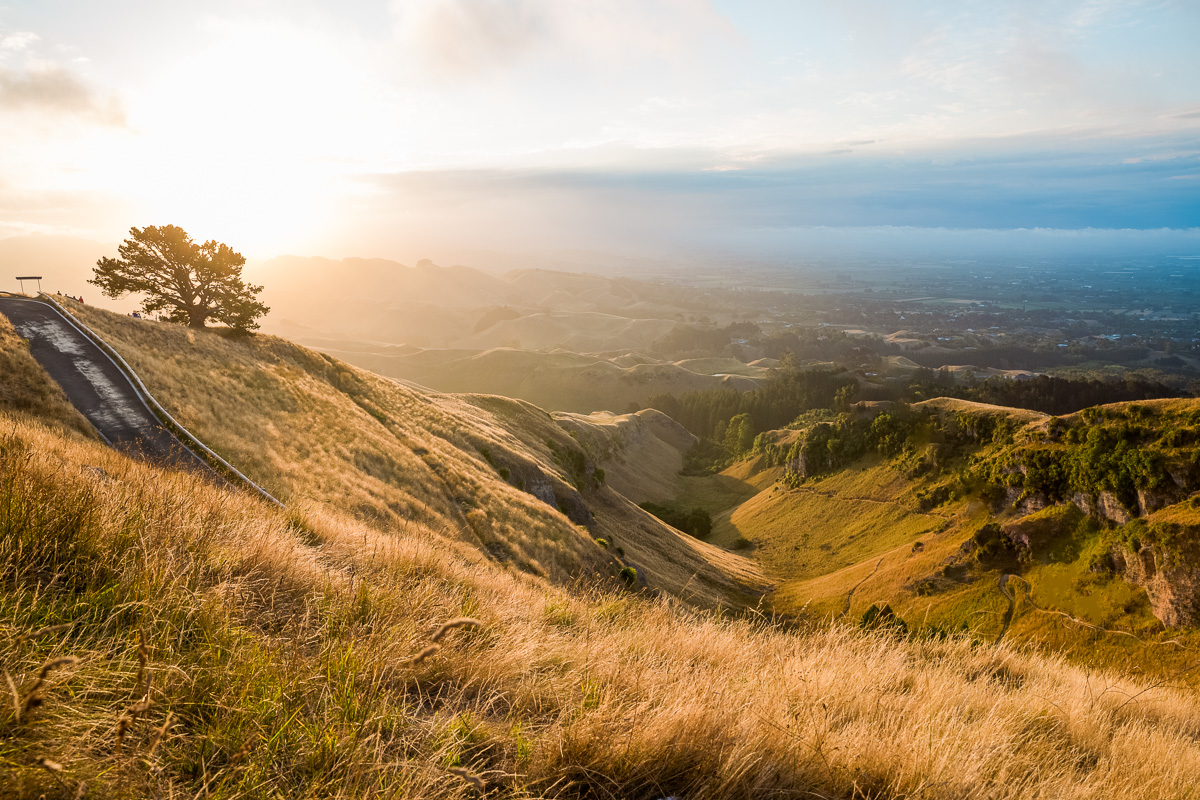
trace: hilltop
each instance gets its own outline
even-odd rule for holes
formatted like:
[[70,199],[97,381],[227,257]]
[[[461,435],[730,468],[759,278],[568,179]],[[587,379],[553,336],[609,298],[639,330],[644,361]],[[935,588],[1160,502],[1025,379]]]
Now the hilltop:
[[[287,510],[131,459],[86,436],[13,336],[0,341],[0,350],[43,401],[31,406],[0,395],[0,564],[7,589],[0,607],[4,665],[22,712],[0,719],[6,750],[0,786],[9,796],[430,797],[509,797],[763,797],[805,792],[824,796],[1033,797],[1185,796],[1200,765],[1200,709],[1191,693],[967,638],[900,636],[893,630],[783,626],[763,616],[710,613],[606,579],[604,549],[588,561],[585,538],[563,513],[511,485],[475,443],[510,470],[537,468],[565,499],[572,474],[551,453],[615,443],[601,458],[611,468],[646,455],[667,464],[688,440],[654,413],[592,420],[562,417],[583,444],[538,410],[500,398],[441,397],[404,389],[268,336],[237,340],[88,310],[84,316],[120,344],[165,403],[291,504]],[[499,517],[508,555],[492,553],[455,499],[479,498],[481,515]],[[382,471],[378,457],[403,458],[387,439],[404,435],[412,479]],[[594,562],[593,581],[559,577]]]

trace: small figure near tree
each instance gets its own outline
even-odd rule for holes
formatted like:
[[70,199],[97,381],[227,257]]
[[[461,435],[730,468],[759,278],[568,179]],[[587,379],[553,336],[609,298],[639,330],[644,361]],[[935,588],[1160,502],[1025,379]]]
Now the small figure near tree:
[[255,320],[269,312],[269,308],[255,298],[264,288],[244,283],[241,274],[246,259],[227,245],[213,240],[197,246],[183,229],[172,225],[130,228],[130,237],[119,246],[119,259],[103,258],[96,263],[94,278],[88,281],[99,287],[108,297],[118,298],[131,293],[145,294],[140,310],[148,314],[158,313],[164,319],[202,330],[209,319],[243,332],[260,327]]

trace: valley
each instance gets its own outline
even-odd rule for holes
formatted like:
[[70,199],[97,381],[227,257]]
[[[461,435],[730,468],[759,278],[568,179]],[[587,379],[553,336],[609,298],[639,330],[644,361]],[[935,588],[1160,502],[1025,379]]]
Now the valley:
[[[1116,743],[1152,717],[1191,730],[1200,601],[1194,572],[1200,402],[1185,395],[1186,375],[1063,376],[961,365],[934,370],[893,352],[897,338],[819,324],[773,330],[717,297],[701,317],[679,310],[649,344],[594,339],[574,345],[630,344],[603,354],[500,346],[478,351],[309,335],[319,350],[272,335],[200,331],[71,303],[68,310],[124,357],[174,418],[285,504],[284,510],[106,450],[35,365],[17,333],[0,330],[5,368],[3,462],[7,563],[15,605],[0,607],[12,631],[69,619],[82,626],[69,648],[87,667],[62,679],[89,685],[73,712],[12,734],[32,749],[56,740],[82,782],[118,790],[192,784],[214,741],[227,762],[212,774],[246,788],[232,755],[255,741],[254,774],[277,784],[291,774],[319,793],[387,774],[419,795],[474,796],[460,769],[504,795],[577,796],[600,775],[633,795],[672,788],[713,797],[797,784],[848,797],[867,775],[874,785],[917,789],[935,780],[966,793],[1037,751],[1062,760],[1100,735],[1113,768],[1028,765],[1040,788],[1074,785],[1086,774],[1109,794],[1148,778],[1185,786],[1193,756],[1182,738],[1177,765],[1136,768]],[[161,665],[153,693],[172,716],[149,716],[180,731],[161,761],[153,750],[110,776],[91,766],[108,745],[83,735],[81,726],[109,725],[112,678],[90,653],[111,650],[136,663],[136,638],[86,621],[138,602],[129,619]],[[1048,692],[1074,728],[1059,744],[1017,736]],[[132,558],[126,531],[136,532],[148,559],[131,578],[99,569],[91,579],[71,565]],[[423,632],[458,616],[486,629],[431,648]],[[305,724],[284,735],[253,721],[247,709],[269,706]],[[50,524],[83,562],[67,562],[42,547]],[[948,699],[978,715],[978,730],[938,711]],[[845,721],[795,716],[795,703],[835,708]],[[15,755],[22,787],[43,786],[36,763]],[[29,677],[39,656],[8,650],[9,669]],[[913,738],[931,726],[947,732],[926,756]],[[72,589],[50,608],[37,598],[64,579]],[[969,775],[943,760],[952,750],[980,765]],[[809,758],[812,736],[830,743],[829,761]],[[608,321],[594,329],[617,338],[638,327]],[[705,521],[694,536],[659,517]],[[752,682],[733,664],[773,664]],[[337,695],[310,693],[330,680],[347,681]],[[696,698],[697,672],[720,696]],[[175,628],[205,632],[199,641],[172,640]],[[178,671],[206,682],[201,692],[170,676]],[[210,650],[208,642],[241,641],[250,649]],[[799,726],[801,740],[776,737],[779,725]],[[396,747],[415,755],[406,762],[384,761]],[[363,706],[383,692],[399,706]],[[739,717],[747,702],[767,710]],[[894,744],[880,750],[881,724]],[[547,397],[546,409],[520,395]]]
[[[1034,264],[990,265],[988,291],[972,302],[942,302],[937,292],[957,285],[954,271],[912,270],[904,286],[887,287],[890,273],[845,266],[846,280],[805,286],[812,294],[727,288],[711,281],[665,284],[533,270],[490,275],[424,262],[385,287],[385,263],[347,261],[340,268],[360,292],[354,308],[389,302],[388,311],[337,317],[337,305],[325,303],[312,329],[298,327],[309,312],[284,298],[282,329],[313,347],[381,374],[441,391],[489,393],[525,399],[552,412],[627,500],[669,509],[701,509],[711,521],[703,541],[754,563],[772,588],[763,600],[774,614],[811,620],[860,620],[870,609],[886,607],[913,629],[1014,640],[1068,653],[1098,667],[1116,663],[1174,677],[1196,644],[1174,615],[1144,594],[1152,582],[1124,559],[1120,542],[1148,509],[1106,516],[1113,492],[1053,494],[1033,502],[1011,488],[1011,477],[981,477],[975,459],[1004,459],[999,443],[914,439],[884,452],[867,450],[839,455],[810,475],[796,466],[812,428],[846,427],[845,418],[869,421],[893,403],[901,413],[931,414],[971,429],[1011,428],[1015,438],[1041,436],[1053,413],[1058,426],[1089,405],[1186,396],[1196,389],[1197,343],[1186,334],[1197,315],[1178,292],[1174,311],[1148,311],[1135,317],[1088,294],[1089,267],[1080,266],[1079,289]],[[636,414],[664,411],[691,435],[655,439],[651,449],[628,442],[648,440]],[[1005,563],[974,557],[981,531],[999,528],[1009,550]],[[1056,546],[1036,553],[1019,532],[1030,513]],[[1149,282],[1129,302],[1161,303],[1164,284]],[[275,266],[314,275],[338,265],[293,261]],[[1038,286],[1068,301],[1056,307],[1027,300]],[[1011,613],[1001,583],[1008,574],[1020,575]],[[442,341],[429,340],[429,314],[440,314]],[[741,413],[747,418],[736,438],[729,430]],[[1188,492],[1172,497],[1183,515]],[[1124,569],[1096,567],[1108,557]],[[405,333],[404,324],[421,330],[425,339]],[[596,424],[618,436],[597,438]],[[332,329],[359,337],[335,338]]]
[[1200,3],[1104,0],[1043,3],[448,0],[168,3],[0,3],[0,800],[1200,800],[1200,80]]

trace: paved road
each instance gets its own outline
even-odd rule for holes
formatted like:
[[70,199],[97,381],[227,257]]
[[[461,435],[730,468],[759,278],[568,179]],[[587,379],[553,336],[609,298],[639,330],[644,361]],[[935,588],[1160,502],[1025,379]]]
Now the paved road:
[[114,447],[158,463],[203,472],[219,482],[224,482],[205,462],[181,444],[148,408],[126,376],[103,351],[65,319],[59,311],[46,303],[13,297],[0,297],[0,312],[9,318],[20,336],[30,341],[30,352],[51,377],[62,387],[72,403]]

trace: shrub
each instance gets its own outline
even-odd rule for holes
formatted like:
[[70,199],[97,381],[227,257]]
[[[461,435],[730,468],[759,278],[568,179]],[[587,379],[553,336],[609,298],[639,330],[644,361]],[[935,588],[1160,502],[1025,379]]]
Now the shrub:
[[639,506],[664,522],[681,531],[701,539],[705,538],[711,533],[712,525],[711,515],[703,509],[698,507],[686,510],[672,506],[646,502]]

